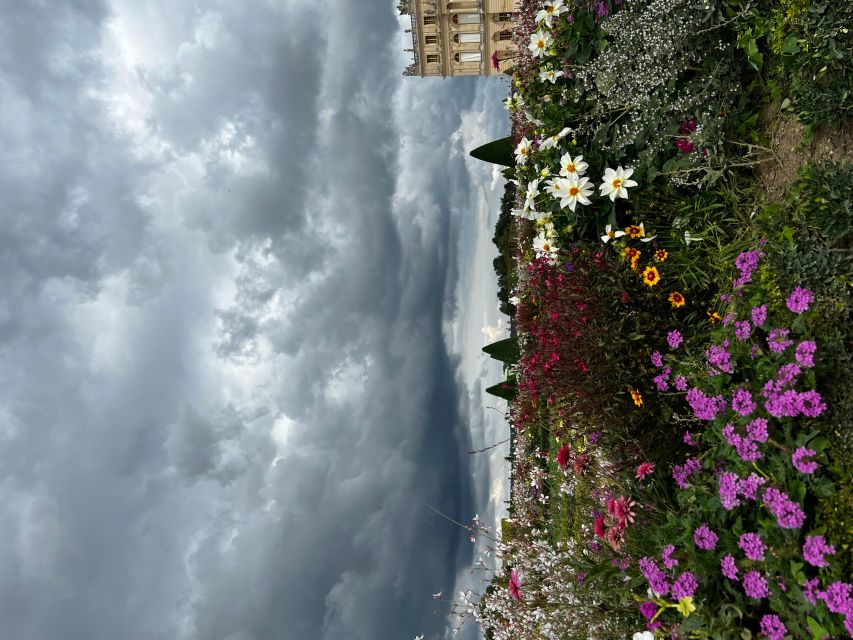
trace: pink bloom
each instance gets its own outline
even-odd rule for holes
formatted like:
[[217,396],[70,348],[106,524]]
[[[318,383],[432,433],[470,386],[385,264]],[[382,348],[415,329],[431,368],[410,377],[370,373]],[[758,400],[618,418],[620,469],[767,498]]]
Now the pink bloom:
[[603,538],[605,535],[606,528],[605,527],[605,521],[604,517],[596,517],[594,523],[594,532],[596,536]]
[[639,480],[644,480],[647,476],[652,474],[655,468],[655,463],[645,462],[637,466],[635,477]]
[[557,462],[561,469],[566,469],[571,458],[571,447],[567,444],[563,444],[559,450],[557,456]]
[[521,585],[519,577],[517,571],[513,569],[509,582],[509,587],[510,595],[520,602],[522,598],[521,593]]
[[624,528],[629,523],[633,523],[635,514],[631,509],[636,503],[626,496],[620,496],[619,498],[608,501],[608,513],[617,520],[620,526]]

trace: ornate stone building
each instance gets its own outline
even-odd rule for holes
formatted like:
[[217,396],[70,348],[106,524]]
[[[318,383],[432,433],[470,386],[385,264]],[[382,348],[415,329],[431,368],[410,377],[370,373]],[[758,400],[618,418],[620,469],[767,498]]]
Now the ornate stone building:
[[[516,45],[511,41],[511,29],[513,25],[513,11],[517,9],[515,0],[400,0],[398,7],[401,15],[409,15],[411,19],[412,50],[415,61],[406,68],[404,75],[421,76],[451,76],[496,75],[511,67]],[[493,60],[497,60],[499,70],[494,69]]]

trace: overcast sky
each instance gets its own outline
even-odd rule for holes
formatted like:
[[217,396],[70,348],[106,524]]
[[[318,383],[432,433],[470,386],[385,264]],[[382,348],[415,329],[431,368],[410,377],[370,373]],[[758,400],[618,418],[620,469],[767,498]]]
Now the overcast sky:
[[406,489],[456,518],[499,517],[506,488],[502,449],[477,457],[465,453],[507,437],[501,417],[481,390],[498,379],[501,369],[478,352],[487,336],[500,335],[490,241],[503,183],[491,167],[466,158],[470,147],[506,134],[505,87],[499,80],[403,78],[405,35],[391,0],[208,0],[9,0],[0,4],[0,535],[0,636],[17,640],[275,640],[443,638],[447,611],[429,595],[465,583],[473,549],[464,534],[420,504]]

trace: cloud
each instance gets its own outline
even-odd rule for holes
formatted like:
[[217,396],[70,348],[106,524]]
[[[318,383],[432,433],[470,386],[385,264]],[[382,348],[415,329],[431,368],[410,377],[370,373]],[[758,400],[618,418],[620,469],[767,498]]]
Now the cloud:
[[338,2],[330,12],[298,2],[194,3],[118,0],[0,8],[0,115],[0,206],[5,228],[0,244],[0,349],[7,364],[0,373],[0,529],[10,543],[0,554],[0,610],[7,633],[19,639],[108,638],[370,638],[441,631],[444,623],[428,594],[452,586],[457,567],[471,562],[464,536],[410,493],[459,519],[473,512],[467,455],[469,437],[454,375],[459,360],[446,351],[442,323],[456,312],[457,247],[472,193],[459,114],[482,95],[479,82],[402,78],[393,5]]

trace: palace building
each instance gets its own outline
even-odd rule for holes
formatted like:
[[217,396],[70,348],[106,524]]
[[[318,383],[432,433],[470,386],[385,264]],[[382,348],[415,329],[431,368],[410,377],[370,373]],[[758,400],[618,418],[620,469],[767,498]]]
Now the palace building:
[[[512,11],[517,10],[516,0],[400,0],[398,7],[401,15],[410,15],[412,27],[406,31],[412,35],[413,47],[408,50],[414,55],[414,62],[405,69],[404,76],[447,76],[498,75],[512,66],[516,47],[511,38],[511,30],[514,24]],[[493,68],[496,61],[498,69]]]

